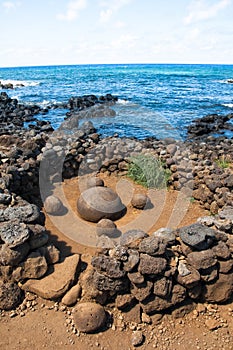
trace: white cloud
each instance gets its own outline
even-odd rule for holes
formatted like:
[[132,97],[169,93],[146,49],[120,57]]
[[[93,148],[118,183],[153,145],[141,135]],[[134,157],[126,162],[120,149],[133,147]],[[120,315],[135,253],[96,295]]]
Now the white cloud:
[[123,49],[135,47],[138,39],[139,38],[135,36],[130,34],[124,34],[117,38],[117,39],[112,41],[111,44],[112,48]]
[[195,0],[190,4],[189,9],[189,14],[184,18],[184,22],[185,24],[189,24],[200,21],[207,20],[216,16],[217,16],[218,13],[229,5],[231,4],[231,0],[220,0],[217,2],[213,3],[209,3],[205,0]]
[[72,21],[76,19],[78,16],[81,10],[85,9],[87,6],[87,0],[73,0],[68,3],[66,11],[64,14],[61,14],[61,13],[57,15],[57,19],[62,20],[68,21]]
[[15,10],[22,4],[18,1],[16,2],[10,1],[6,1],[2,3],[2,5],[6,11],[6,12],[10,12],[11,10]]
[[100,22],[104,23],[109,22],[109,21],[114,14],[118,12],[121,8],[129,4],[132,0],[109,0],[108,2],[104,1],[103,0],[100,4],[100,6],[104,8],[100,13]]

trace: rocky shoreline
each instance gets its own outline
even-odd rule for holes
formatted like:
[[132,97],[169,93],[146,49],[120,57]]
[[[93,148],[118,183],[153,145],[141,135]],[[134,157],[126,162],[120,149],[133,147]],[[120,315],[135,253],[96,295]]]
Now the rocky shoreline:
[[[76,306],[74,318],[77,329],[87,332],[92,332],[102,327],[106,320],[106,315],[102,306],[113,302],[116,308],[126,313],[132,313],[139,323],[146,317],[156,313],[165,313],[175,307],[199,302],[220,303],[228,301],[232,297],[233,285],[233,193],[233,174],[232,170],[233,156],[233,140],[225,137],[214,138],[204,130],[208,127],[211,131],[227,127],[232,115],[228,115],[223,120],[210,115],[189,128],[190,138],[184,142],[169,139],[159,140],[151,138],[141,141],[114,136],[101,140],[89,118],[102,114],[111,117],[115,114],[110,107],[118,99],[111,95],[98,98],[92,95],[72,98],[62,106],[54,106],[50,108],[69,108],[65,122],[55,132],[49,122],[36,119],[36,115],[48,113],[37,106],[26,106],[19,104],[16,99],[11,99],[3,91],[0,95],[0,173],[0,309],[11,310],[18,306],[23,300],[25,291],[29,291],[47,299],[62,301],[66,306],[75,305],[77,300],[82,300]],[[84,272],[80,256],[75,254],[62,259],[61,253],[50,241],[45,226],[45,217],[41,210],[46,196],[53,194],[54,184],[60,181],[77,176],[102,172],[119,176],[125,176],[131,157],[138,154],[151,154],[157,159],[161,159],[171,174],[169,184],[171,189],[184,192],[215,216],[201,217],[198,223],[176,230],[163,229],[155,232],[152,236],[138,229],[124,233],[117,247],[111,239],[110,246],[106,245],[98,251]],[[46,192],[41,194],[40,180],[46,185]],[[40,164],[44,164],[45,172],[40,172]],[[96,315],[96,324],[90,314]],[[26,129],[24,122],[32,124]],[[211,123],[219,125],[217,129]]]

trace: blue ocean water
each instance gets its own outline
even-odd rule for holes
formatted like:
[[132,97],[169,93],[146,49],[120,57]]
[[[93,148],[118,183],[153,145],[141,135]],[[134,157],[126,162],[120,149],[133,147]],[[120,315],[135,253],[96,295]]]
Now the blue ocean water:
[[[123,64],[121,65],[85,65],[30,67],[0,68],[0,82],[12,81],[16,84],[22,82],[25,86],[6,91],[10,97],[16,98],[23,103],[32,103],[45,106],[54,103],[67,102],[70,97],[88,94],[102,95],[108,93],[118,96],[119,101],[114,107],[117,116],[113,118],[98,118],[91,120],[104,137],[117,133],[121,136],[127,136],[141,138],[152,136],[160,138],[167,137],[185,138],[186,128],[195,118],[204,116],[211,113],[226,114],[233,112],[233,84],[229,83],[229,79],[233,79],[233,65],[184,65],[162,64]],[[50,110],[48,115],[40,117],[51,121],[55,128],[63,121],[66,111],[62,109]],[[228,132],[227,136],[232,137],[232,133]]]

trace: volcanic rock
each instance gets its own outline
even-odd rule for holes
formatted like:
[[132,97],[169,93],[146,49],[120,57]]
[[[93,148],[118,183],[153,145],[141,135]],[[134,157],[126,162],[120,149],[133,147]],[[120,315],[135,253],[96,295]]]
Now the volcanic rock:
[[209,249],[210,250],[206,250],[198,252],[193,252],[189,254],[188,253],[187,259],[188,263],[192,265],[195,269],[199,270],[201,269],[205,269],[213,266],[216,265],[217,261],[217,260],[213,251]]
[[10,310],[18,306],[21,302],[22,296],[22,292],[21,290],[16,283],[4,283],[4,282],[0,280],[0,309],[5,310]]
[[210,245],[215,238],[215,231],[212,229],[198,223],[196,223],[185,227],[183,227],[178,231],[181,239],[184,243],[198,250],[201,250],[208,249]]
[[152,256],[159,256],[164,254],[166,250],[166,244],[163,243],[159,238],[155,237],[151,236],[153,237],[144,238],[139,245],[139,252],[145,253]]
[[144,238],[148,237],[148,234],[141,230],[136,230],[130,230],[126,232],[121,236],[120,243],[121,245],[126,246],[130,248],[138,248],[138,247],[140,243]]
[[15,221],[11,221],[5,222],[0,224],[0,237],[2,241],[9,245],[10,249],[11,248],[15,247],[25,242],[29,237],[29,230],[26,225],[26,224],[18,222],[20,221],[18,220],[13,220]]
[[226,301],[231,297],[233,290],[233,275],[232,273],[230,274],[219,274],[219,276],[218,280],[213,283],[209,284],[208,284],[204,287],[203,296],[205,301],[212,303],[221,303]]
[[147,274],[148,275],[152,274],[156,275],[161,273],[166,269],[167,263],[166,259],[165,258],[157,257],[153,257],[146,254],[140,254],[140,262],[138,267],[138,271],[142,274],[144,275]]
[[22,244],[21,244],[16,247],[10,248],[8,244],[3,244],[0,249],[0,264],[4,265],[17,266],[20,262],[24,260],[28,253],[30,248],[27,242],[26,242]]

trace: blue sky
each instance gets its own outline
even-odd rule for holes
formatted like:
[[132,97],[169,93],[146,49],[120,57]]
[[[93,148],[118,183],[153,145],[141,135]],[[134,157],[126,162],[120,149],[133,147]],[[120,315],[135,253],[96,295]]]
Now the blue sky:
[[105,63],[220,63],[233,64],[233,0],[107,0],[37,0],[0,0],[1,45],[0,54],[0,67],[43,65]]

